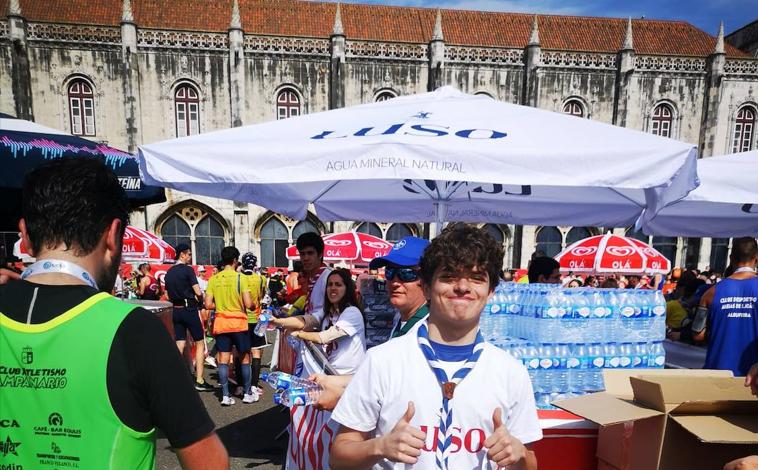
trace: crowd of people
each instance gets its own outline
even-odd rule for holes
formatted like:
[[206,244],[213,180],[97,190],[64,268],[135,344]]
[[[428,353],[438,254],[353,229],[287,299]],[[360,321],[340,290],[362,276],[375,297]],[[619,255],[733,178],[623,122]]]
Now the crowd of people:
[[[711,273],[683,272],[675,279],[610,276],[605,278],[562,276],[558,262],[537,252],[530,260],[526,280],[515,279],[502,267],[503,249],[485,230],[466,224],[451,224],[431,241],[409,236],[396,243],[387,255],[372,260],[369,272],[356,274],[324,264],[324,244],[319,233],[304,233],[296,241],[301,261],[289,272],[259,269],[255,255],[224,246],[217,267],[206,280],[192,268],[190,246],[176,246],[177,259],[160,283],[147,265],[139,265],[133,289],[144,300],[167,299],[173,306],[173,337],[154,315],[137,305],[122,302],[111,296],[120,266],[122,237],[130,208],[114,174],[97,160],[63,160],[32,171],[25,180],[21,238],[38,260],[22,273],[0,271],[0,360],[3,372],[0,402],[17,404],[2,417],[19,422],[48,422],[53,410],[81,428],[81,436],[65,450],[84,468],[109,468],[109,462],[130,462],[130,468],[155,468],[155,428],[166,435],[183,468],[229,468],[228,456],[197,393],[218,390],[205,380],[205,364],[217,366],[221,406],[233,406],[238,393],[246,404],[260,400],[261,351],[268,338],[255,333],[262,314],[275,309],[279,315],[270,321],[281,330],[281,337],[294,339],[292,372],[317,382],[323,389],[314,406],[293,406],[286,468],[484,468],[537,469],[537,461],[531,445],[542,438],[530,377],[521,362],[485,341],[479,331],[479,318],[499,282],[562,283],[569,287],[668,288],[667,320],[673,337],[709,342],[706,367],[734,370],[758,396],[758,246],[753,237],[733,241],[730,272],[721,280]],[[390,304],[400,313],[387,342],[368,350],[360,286],[373,278],[384,282]],[[27,424],[11,430],[24,449],[13,453],[14,463],[33,469],[45,443]],[[194,343],[194,380],[181,356],[191,337]],[[727,464],[725,468],[757,468],[758,455]],[[326,374],[307,345],[315,347],[337,374]],[[211,349],[205,345],[208,334],[213,338]]]

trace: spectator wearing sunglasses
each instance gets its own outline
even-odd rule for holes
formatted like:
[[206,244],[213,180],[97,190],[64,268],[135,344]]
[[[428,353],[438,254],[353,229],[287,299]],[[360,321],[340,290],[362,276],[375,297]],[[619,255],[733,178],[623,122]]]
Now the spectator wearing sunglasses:
[[400,312],[400,319],[393,329],[392,338],[404,335],[428,315],[428,308],[419,276],[419,263],[424,251],[430,242],[420,238],[409,236],[398,241],[387,256],[373,259],[370,264],[370,269],[385,268],[385,277],[391,304]]

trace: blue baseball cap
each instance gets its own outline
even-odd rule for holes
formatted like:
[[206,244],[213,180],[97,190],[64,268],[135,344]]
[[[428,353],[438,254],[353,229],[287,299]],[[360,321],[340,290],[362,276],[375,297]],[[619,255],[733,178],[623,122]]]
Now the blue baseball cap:
[[407,236],[397,242],[386,256],[373,259],[369,264],[370,269],[377,269],[388,265],[392,265],[406,267],[418,266],[425,249],[430,243],[429,241],[421,238],[411,236]]

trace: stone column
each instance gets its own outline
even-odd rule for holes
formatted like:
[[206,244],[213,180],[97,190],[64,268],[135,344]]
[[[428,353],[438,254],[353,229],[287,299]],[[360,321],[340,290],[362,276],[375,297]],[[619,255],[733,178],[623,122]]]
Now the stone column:
[[536,107],[538,106],[538,98],[539,84],[538,69],[541,63],[541,51],[537,16],[535,15],[533,20],[532,29],[525,53],[526,61],[521,104]]
[[11,56],[12,90],[16,116],[21,119],[34,120],[33,103],[31,84],[31,77],[26,37],[27,25],[20,8],[19,0],[10,0],[8,11],[9,33],[11,44]]
[[627,126],[627,118],[629,95],[630,93],[629,89],[635,68],[635,53],[633,43],[633,36],[632,21],[630,17],[627,23],[627,29],[623,45],[617,55],[617,67],[613,116],[613,124],[623,127]]
[[429,44],[429,58],[428,91],[433,91],[444,85],[444,69],[445,47],[442,28],[441,11],[438,9],[432,38]]
[[714,155],[715,140],[718,124],[718,112],[722,91],[722,80],[724,76],[724,68],[726,58],[724,44],[724,30],[722,21],[719,31],[714,52],[708,57],[706,65],[706,86],[704,95],[702,117],[700,132],[699,150],[701,158]]
[[330,60],[329,91],[329,109],[335,109],[345,107],[344,79],[344,75],[346,51],[346,39],[341,18],[341,8],[339,2],[336,7],[335,18],[332,33],[330,37],[331,44],[330,51],[331,55]]
[[141,132],[141,104],[139,82],[140,78],[137,51],[137,31],[130,0],[123,0],[121,27],[122,57],[122,63],[124,68],[123,87],[127,143],[129,152],[136,152],[138,144],[142,143]]
[[241,23],[241,19],[238,0],[233,1],[232,16],[228,32],[229,38],[229,79],[231,122],[231,127],[238,127],[243,125],[243,114],[245,107],[245,91],[244,48],[244,34]]

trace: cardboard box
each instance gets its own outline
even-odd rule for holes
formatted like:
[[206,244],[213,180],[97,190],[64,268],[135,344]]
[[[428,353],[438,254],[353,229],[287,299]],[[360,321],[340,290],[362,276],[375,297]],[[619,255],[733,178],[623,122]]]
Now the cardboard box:
[[636,470],[720,469],[730,460],[758,453],[758,400],[744,384],[744,378],[734,378],[729,371],[677,370],[638,370],[608,371],[605,375],[606,391],[553,403],[557,406],[600,425],[597,455],[599,469]]

